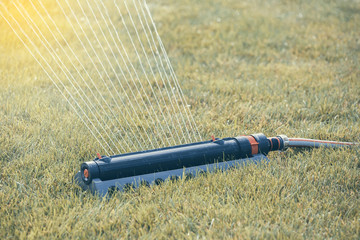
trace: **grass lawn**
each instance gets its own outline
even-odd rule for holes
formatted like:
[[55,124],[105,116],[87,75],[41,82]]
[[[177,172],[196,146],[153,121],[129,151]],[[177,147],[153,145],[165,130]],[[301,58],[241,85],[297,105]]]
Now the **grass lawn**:
[[[123,238],[162,239],[218,239],[222,238],[247,239],[251,238],[294,239],[360,239],[360,149],[314,149],[270,154],[271,162],[266,166],[253,166],[205,175],[188,181],[167,182],[161,186],[144,187],[128,193],[118,193],[110,199],[102,199],[80,190],[71,180],[82,162],[93,159],[99,146],[38,64],[25,49],[4,20],[0,18],[0,239],[44,238],[109,239]],[[360,141],[360,7],[358,1],[308,1],[262,0],[248,1],[228,0],[170,1],[149,1],[149,6],[201,135],[207,140],[212,134],[219,138],[262,132],[268,136],[283,134],[292,137],[302,137],[340,141]],[[46,1],[55,19],[62,15],[54,1]],[[79,50],[79,58],[88,63],[87,57]],[[66,29],[66,22],[58,22]]]

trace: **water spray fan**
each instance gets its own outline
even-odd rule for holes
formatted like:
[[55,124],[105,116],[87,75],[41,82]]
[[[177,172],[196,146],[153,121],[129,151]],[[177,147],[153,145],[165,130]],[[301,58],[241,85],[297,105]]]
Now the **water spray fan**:
[[358,143],[326,141],[296,138],[289,138],[284,135],[268,138],[263,133],[253,134],[253,135],[219,139],[212,137],[212,140],[188,144],[111,156],[99,156],[92,161],[81,164],[81,170],[76,174],[75,179],[78,184],[85,190],[89,190],[93,193],[103,196],[116,190],[123,190],[137,187],[141,185],[159,184],[167,180],[175,180],[181,178],[191,178],[203,173],[218,170],[223,170],[252,163],[268,162],[267,154],[271,151],[284,151],[290,147],[332,147],[332,148],[353,146]]

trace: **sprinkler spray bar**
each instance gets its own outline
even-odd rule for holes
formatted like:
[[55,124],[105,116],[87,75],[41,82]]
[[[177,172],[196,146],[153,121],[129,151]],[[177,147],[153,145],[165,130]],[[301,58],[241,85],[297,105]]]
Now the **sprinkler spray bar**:
[[92,161],[86,162],[81,165],[81,170],[75,175],[75,180],[84,190],[88,190],[101,196],[106,195],[109,191],[125,189],[129,187],[136,187],[140,185],[158,184],[167,179],[177,179],[181,177],[193,177],[200,173],[217,169],[222,170],[249,163],[258,163],[262,161],[268,161],[267,154],[271,151],[284,151],[289,147],[342,147],[351,146],[357,143],[350,143],[325,141],[306,139],[290,139],[284,135],[268,138],[264,134],[260,133],[247,136],[242,136],[231,138],[217,139],[189,144],[144,151],[111,156],[99,156]]

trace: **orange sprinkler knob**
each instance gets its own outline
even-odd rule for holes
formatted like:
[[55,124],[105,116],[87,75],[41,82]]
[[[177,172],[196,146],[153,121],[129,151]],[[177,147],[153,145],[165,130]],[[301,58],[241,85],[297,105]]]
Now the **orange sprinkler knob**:
[[84,169],[84,172],[83,173],[85,178],[88,178],[89,177],[89,173],[88,169]]
[[259,144],[253,136],[244,136],[249,140],[251,147],[252,153],[250,154],[254,155],[259,153]]

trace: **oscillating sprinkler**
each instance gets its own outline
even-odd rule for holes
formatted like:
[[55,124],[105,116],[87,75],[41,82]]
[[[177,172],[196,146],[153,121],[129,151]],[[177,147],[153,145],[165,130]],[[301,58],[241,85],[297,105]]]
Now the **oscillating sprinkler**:
[[168,179],[172,180],[182,178],[191,178],[203,173],[218,170],[223,170],[252,163],[268,162],[267,154],[271,151],[284,151],[290,147],[346,147],[356,145],[357,143],[326,141],[308,139],[290,138],[284,135],[268,138],[263,133],[253,134],[253,135],[219,139],[212,138],[212,140],[163,148],[111,156],[99,156],[92,161],[81,164],[81,170],[76,174],[75,179],[78,184],[85,190],[89,190],[93,193],[103,196],[115,190],[121,190],[142,185],[159,184]]

